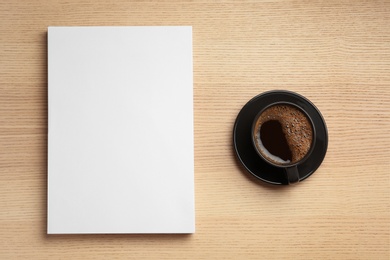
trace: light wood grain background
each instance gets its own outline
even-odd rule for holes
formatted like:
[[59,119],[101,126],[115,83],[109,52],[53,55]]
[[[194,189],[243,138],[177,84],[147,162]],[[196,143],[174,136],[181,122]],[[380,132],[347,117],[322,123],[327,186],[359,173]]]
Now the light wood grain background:
[[[0,0],[0,259],[143,259],[390,259],[390,1],[289,1],[279,0],[257,1],[124,1],[90,0],[44,1]],[[48,25],[193,25],[195,138],[196,234],[190,235],[46,235],[47,155],[47,54],[46,33]],[[248,176],[235,158],[232,147],[232,129],[235,118],[242,106],[253,96],[270,89],[286,89],[298,92],[313,101],[324,115],[329,130],[329,147],[325,160],[316,173],[302,183],[292,187],[276,187],[262,184]]]

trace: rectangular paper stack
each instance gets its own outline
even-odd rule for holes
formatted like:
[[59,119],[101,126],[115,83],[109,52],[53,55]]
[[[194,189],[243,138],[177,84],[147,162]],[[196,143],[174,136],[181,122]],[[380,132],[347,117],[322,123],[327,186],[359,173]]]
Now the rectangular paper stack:
[[195,229],[194,207],[193,100],[192,47],[192,27],[48,27],[48,100],[49,104],[48,163],[48,234],[87,233],[193,233]]

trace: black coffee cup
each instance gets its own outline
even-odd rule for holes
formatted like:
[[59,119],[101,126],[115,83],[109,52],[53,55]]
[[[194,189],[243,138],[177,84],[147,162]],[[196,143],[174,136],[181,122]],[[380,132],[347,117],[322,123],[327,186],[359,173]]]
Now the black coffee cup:
[[252,143],[260,159],[273,166],[284,170],[288,184],[296,183],[300,181],[299,176],[298,166],[306,161],[310,156],[314,150],[316,139],[316,131],[312,119],[305,110],[298,105],[290,102],[281,101],[272,103],[267,106],[259,112],[253,121],[251,134],[252,136]]

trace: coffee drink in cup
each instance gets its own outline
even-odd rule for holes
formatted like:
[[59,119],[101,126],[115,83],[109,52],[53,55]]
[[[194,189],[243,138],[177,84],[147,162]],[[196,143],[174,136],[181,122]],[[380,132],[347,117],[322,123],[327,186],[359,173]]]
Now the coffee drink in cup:
[[271,163],[277,165],[291,165],[300,162],[310,152],[313,141],[313,126],[311,121],[306,114],[306,113],[296,106],[288,103],[278,103],[267,108],[260,113],[254,122],[252,130],[253,141],[258,152],[262,157]]

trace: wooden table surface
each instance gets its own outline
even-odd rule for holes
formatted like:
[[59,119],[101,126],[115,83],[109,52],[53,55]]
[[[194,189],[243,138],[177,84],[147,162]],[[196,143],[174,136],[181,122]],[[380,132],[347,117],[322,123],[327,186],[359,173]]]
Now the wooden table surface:
[[[148,1],[110,1],[104,0],[30,1],[0,0],[0,259],[116,259],[120,258],[153,259],[390,259],[390,1],[289,1],[279,0],[257,1]],[[195,143],[196,233],[192,235],[46,235],[47,155],[47,30],[49,25],[193,25]],[[236,116],[244,104],[255,95],[273,89],[285,89],[298,92],[313,101],[325,117],[329,133],[329,148],[323,164],[308,180],[291,187],[277,187],[259,183],[248,175],[235,157],[232,146],[232,129]]]

